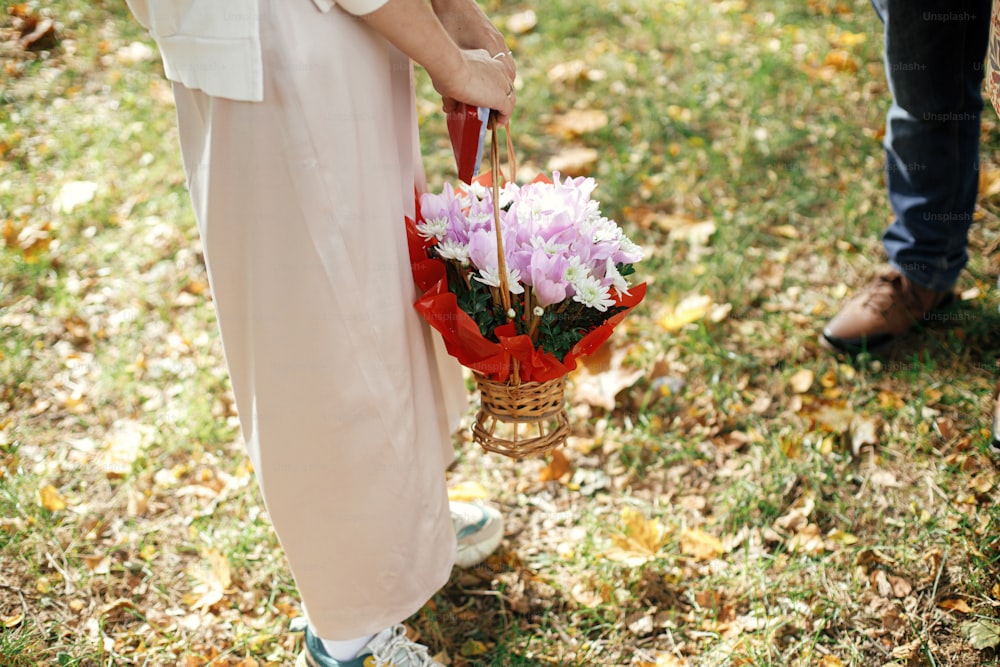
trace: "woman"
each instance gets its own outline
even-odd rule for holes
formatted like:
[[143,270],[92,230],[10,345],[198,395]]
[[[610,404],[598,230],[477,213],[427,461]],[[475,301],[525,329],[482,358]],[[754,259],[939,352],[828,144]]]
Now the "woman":
[[[400,624],[449,579],[457,542],[445,487],[444,471],[451,459],[450,436],[465,395],[455,363],[441,354],[412,307],[414,296],[403,231],[403,215],[412,214],[414,186],[421,186],[410,59],[425,67],[448,112],[457,101],[495,109],[504,124],[514,108],[514,65],[501,37],[471,0],[321,0],[127,0],[134,13],[155,37],[174,88],[185,170],[203,245],[225,352],[247,446],[266,505],[303,600],[309,622],[300,666],[435,666],[425,648],[407,641]],[[467,516],[473,532],[491,520]]]

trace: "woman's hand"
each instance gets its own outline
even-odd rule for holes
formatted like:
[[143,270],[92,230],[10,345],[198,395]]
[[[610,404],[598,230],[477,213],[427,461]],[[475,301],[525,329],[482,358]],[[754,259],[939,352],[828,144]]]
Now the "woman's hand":
[[431,0],[432,8],[445,29],[459,47],[465,49],[484,49],[493,57],[502,61],[511,80],[516,78],[516,64],[501,34],[474,0]]
[[[475,0],[430,0],[434,12],[448,33],[461,49],[479,49],[484,50],[501,63],[511,82],[515,81],[517,70],[512,53],[508,50],[503,36],[491,22]],[[443,109],[445,113],[453,113],[459,101],[443,94]],[[507,124],[510,115],[501,113],[498,117],[499,124]],[[516,94],[512,90],[511,95],[512,101],[516,101]]]
[[460,101],[473,106],[487,107],[497,112],[496,120],[498,124],[505,125],[509,122],[516,100],[516,92],[507,68],[501,59],[491,57],[487,51],[480,49],[461,50],[464,67],[456,72],[448,72],[440,76],[428,70],[434,87],[442,96],[444,113],[453,113]]
[[[427,70],[436,90],[443,96],[445,112],[453,111],[457,102],[496,110],[498,123],[507,124],[513,110],[516,97],[513,82],[516,70],[508,51],[491,52],[480,47],[461,48],[424,0],[388,0],[381,8],[359,17]],[[436,0],[444,8],[458,7],[461,11],[447,11],[452,28],[460,32],[463,42],[485,40],[494,48],[504,42],[472,0]]]

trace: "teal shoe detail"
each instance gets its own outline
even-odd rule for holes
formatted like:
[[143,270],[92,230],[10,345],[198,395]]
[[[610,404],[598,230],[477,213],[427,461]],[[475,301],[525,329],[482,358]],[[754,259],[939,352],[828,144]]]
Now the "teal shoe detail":
[[290,627],[291,632],[304,632],[304,648],[297,660],[296,667],[372,667],[373,661],[366,662],[366,658],[370,658],[371,654],[367,652],[350,661],[338,661],[327,653],[320,639],[312,631],[305,617],[300,617],[292,620]]
[[467,569],[482,562],[496,550],[502,540],[504,531],[502,515],[494,508],[486,504],[451,501],[450,506],[453,525],[457,540],[456,565]]

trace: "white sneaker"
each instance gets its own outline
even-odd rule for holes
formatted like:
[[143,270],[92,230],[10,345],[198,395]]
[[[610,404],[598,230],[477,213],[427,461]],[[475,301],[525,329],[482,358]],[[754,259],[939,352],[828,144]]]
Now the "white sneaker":
[[365,667],[369,667],[367,662],[372,661],[372,667],[444,667],[431,658],[427,648],[408,639],[404,625],[398,624],[377,634],[369,643],[362,653],[370,652],[371,656],[366,658]]
[[455,564],[463,568],[469,568],[482,562],[496,550],[502,539],[504,531],[502,514],[493,507],[478,503],[450,501],[452,519],[458,544]]
[[356,658],[346,661],[337,661],[327,654],[320,640],[314,635],[309,627],[305,627],[305,646],[296,663],[296,667],[445,667],[430,657],[427,647],[408,640],[405,627],[400,623],[377,634],[361,651]]

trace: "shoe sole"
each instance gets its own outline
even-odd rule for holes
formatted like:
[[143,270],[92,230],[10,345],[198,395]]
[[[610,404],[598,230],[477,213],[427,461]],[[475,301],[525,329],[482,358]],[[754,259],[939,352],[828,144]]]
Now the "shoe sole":
[[503,530],[501,529],[487,539],[481,542],[461,548],[456,552],[455,565],[461,568],[468,568],[476,566],[484,561],[497,549],[501,542],[503,537]]

